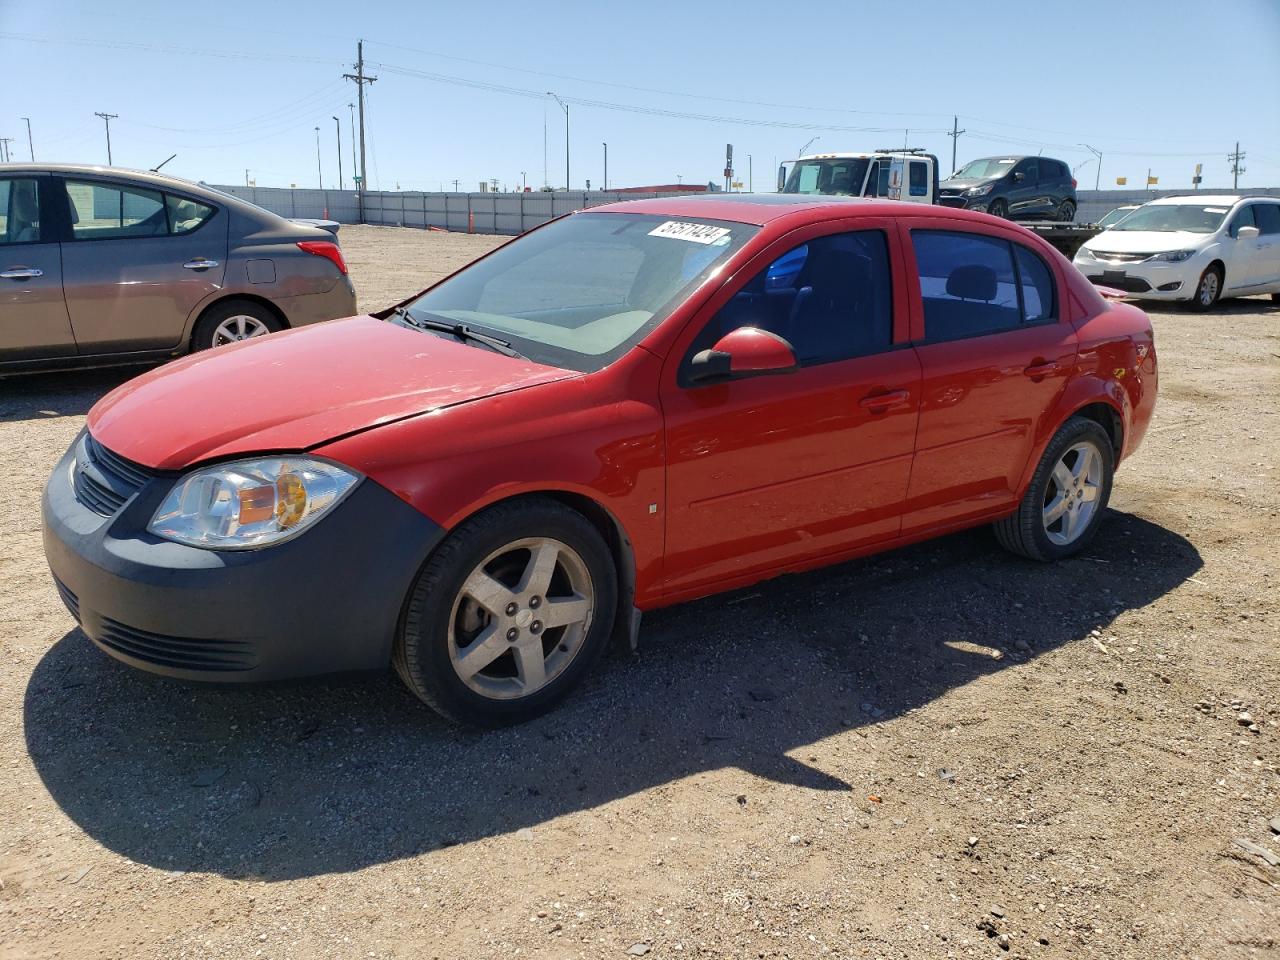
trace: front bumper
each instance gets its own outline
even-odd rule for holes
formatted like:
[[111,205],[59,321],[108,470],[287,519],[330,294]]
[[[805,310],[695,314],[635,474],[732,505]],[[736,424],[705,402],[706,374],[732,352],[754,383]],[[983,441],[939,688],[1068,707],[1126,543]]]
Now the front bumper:
[[1116,262],[1092,258],[1084,260],[1078,256],[1072,262],[1092,283],[1121,290],[1136,298],[1152,300],[1177,301],[1190,299],[1194,295],[1202,269],[1198,256],[1179,263],[1163,261]]
[[367,477],[337,506],[297,538],[255,551],[212,551],[169,542],[150,535],[145,528],[176,477],[146,473],[148,479],[116,509],[82,489],[78,499],[72,474],[76,456],[86,457],[83,434],[59,462],[47,485],[42,504],[44,549],[59,592],[87,636],[106,653],[135,667],[178,678],[248,682],[387,666],[403,602],[422,562],[443,536],[442,528]]

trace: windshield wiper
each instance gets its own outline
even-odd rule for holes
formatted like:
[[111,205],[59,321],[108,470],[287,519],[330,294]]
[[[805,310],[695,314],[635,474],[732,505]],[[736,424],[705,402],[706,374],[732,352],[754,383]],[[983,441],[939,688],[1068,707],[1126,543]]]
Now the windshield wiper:
[[512,347],[510,342],[472,329],[464,323],[432,318],[424,318],[413,315],[403,306],[393,309],[393,315],[406,324],[422,330],[436,331],[450,334],[462,341],[480,344],[509,357],[523,359],[528,359]]

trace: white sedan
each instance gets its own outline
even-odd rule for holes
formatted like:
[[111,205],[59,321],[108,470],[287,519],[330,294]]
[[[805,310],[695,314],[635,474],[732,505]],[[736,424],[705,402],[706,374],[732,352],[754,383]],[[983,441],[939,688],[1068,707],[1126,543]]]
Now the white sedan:
[[1074,257],[1075,266],[1096,285],[1115,288],[1141,299],[1182,301],[1195,310],[1209,310],[1220,298],[1270,293],[1280,301],[1280,199],[1267,197],[1183,196],[1157,199],[1138,208],[1114,226],[1089,239]]

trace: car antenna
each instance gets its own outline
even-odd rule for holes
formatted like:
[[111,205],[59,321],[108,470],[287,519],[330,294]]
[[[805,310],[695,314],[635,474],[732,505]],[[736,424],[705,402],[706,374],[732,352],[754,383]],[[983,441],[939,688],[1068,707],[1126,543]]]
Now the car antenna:
[[159,164],[151,169],[150,172],[158,172],[165,165],[177,156],[175,153]]

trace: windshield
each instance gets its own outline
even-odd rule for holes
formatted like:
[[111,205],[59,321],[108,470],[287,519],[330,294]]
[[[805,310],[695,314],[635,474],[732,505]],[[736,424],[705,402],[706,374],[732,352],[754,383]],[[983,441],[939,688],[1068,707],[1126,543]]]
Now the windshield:
[[1001,177],[1010,171],[1016,162],[1016,158],[990,158],[971,161],[953,175],[953,179],[993,179]]
[[566,217],[515,240],[423,294],[407,306],[410,315],[421,320],[447,320],[508,340],[520,354],[538,362],[587,372],[601,368],[619,357],[669,314],[681,300],[760,230],[755,226],[712,219],[584,212]]
[[1111,228],[1116,231],[1187,232],[1206,234],[1214,233],[1221,225],[1229,209],[1225,206],[1203,206],[1195,204],[1149,204],[1137,209]]
[[1111,227],[1129,215],[1137,207],[1120,207],[1113,210],[1108,213],[1098,221],[1097,226],[1102,227]]
[[786,181],[782,192],[797,194],[830,195],[861,195],[869,161],[865,158],[836,158],[830,159],[797,161]]

